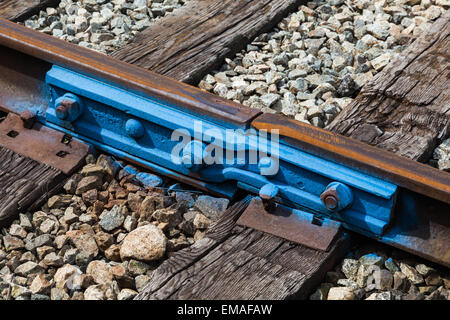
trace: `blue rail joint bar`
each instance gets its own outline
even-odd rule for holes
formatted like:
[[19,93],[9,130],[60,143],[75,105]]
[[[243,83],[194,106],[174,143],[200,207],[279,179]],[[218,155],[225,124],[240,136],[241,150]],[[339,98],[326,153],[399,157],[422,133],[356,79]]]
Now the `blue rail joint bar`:
[[327,226],[346,228],[376,238],[381,238],[391,222],[398,189],[396,185],[337,163],[315,156],[283,142],[278,141],[276,133],[258,132],[254,129],[240,128],[213,117],[193,115],[180,107],[149,96],[139,95],[94,78],[89,77],[58,66],[53,66],[45,77],[51,96],[51,103],[41,121],[47,125],[93,145],[97,148],[117,156],[132,159],[161,174],[201,183],[217,193],[230,197],[240,188],[260,196],[266,209],[282,206],[291,209],[291,214],[299,216],[296,223],[313,225],[312,221],[325,221]]

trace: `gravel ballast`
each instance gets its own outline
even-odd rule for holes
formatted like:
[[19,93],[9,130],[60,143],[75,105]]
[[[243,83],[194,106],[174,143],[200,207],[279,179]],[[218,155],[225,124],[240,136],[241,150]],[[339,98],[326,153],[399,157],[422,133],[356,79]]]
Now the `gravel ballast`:
[[393,248],[371,242],[365,239],[358,239],[362,243],[355,246],[343,261],[338,264],[335,269],[328,272],[322,282],[310,296],[310,300],[450,300],[450,275],[447,268],[435,266],[428,262]]
[[182,6],[187,0],[114,0],[110,1],[102,0],[62,0],[57,8],[51,7],[47,8],[24,22],[25,26],[82,46],[107,54],[120,48],[132,40],[137,33],[143,30],[163,16]]
[[[303,122],[322,128],[328,125],[356,96],[362,87],[419,36],[450,7],[449,0],[332,0],[309,2],[284,19],[271,32],[262,34],[232,59],[227,59],[220,69],[205,76],[197,86],[202,89],[234,101],[268,113],[279,113]],[[431,164],[442,170],[450,171],[450,151],[448,147],[449,142],[444,141],[434,154]]]
[[404,0],[399,1],[385,0],[370,1],[366,0],[347,1],[339,0],[309,2],[284,19],[271,32],[262,34],[232,59],[227,59],[221,69],[205,76],[199,84],[200,88],[245,105],[270,113],[280,113],[300,121],[323,127],[330,123],[336,116],[357,94],[362,86],[399,54],[418,36],[430,27],[433,22],[445,12],[449,2],[429,0],[418,1]]
[[88,156],[86,166],[78,173],[72,176],[64,186],[65,192],[51,197],[39,211],[24,213],[8,227],[1,230],[0,239],[0,299],[33,300],[118,300],[132,299],[151,279],[152,271],[173,253],[192,244],[204,237],[205,231],[228,207],[229,200],[204,195],[199,191],[184,189],[153,174],[143,172],[101,154],[98,159]]

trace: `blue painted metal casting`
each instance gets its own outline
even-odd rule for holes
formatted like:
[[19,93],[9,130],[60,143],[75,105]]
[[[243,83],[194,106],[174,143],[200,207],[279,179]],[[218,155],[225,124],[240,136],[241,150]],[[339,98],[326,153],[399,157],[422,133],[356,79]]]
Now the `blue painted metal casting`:
[[340,221],[347,228],[377,237],[381,236],[390,222],[397,192],[397,186],[382,180],[307,153],[277,141],[275,135],[253,130],[231,130],[227,123],[217,124],[217,119],[203,118],[187,113],[167,103],[145,96],[141,96],[54,65],[45,78],[50,88],[52,101],[42,120],[49,126],[74,136],[110,153],[138,161],[164,174],[170,172],[172,176],[189,177],[203,182],[218,192],[228,195],[241,188],[292,207],[307,211],[315,215]]

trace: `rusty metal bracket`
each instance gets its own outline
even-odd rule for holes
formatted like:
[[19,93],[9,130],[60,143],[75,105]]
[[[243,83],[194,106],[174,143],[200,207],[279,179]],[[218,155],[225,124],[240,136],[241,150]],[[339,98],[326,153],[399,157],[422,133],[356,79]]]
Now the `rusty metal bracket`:
[[64,133],[55,130],[44,126],[36,121],[30,129],[25,128],[29,125],[29,118],[22,119],[19,115],[9,113],[5,120],[0,123],[0,146],[7,148],[15,152],[28,157],[34,160],[51,166],[59,170],[68,175],[72,173],[81,166],[85,158],[91,150],[89,145],[77,139],[73,139],[67,144],[63,143]]
[[299,243],[308,247],[319,250],[327,251],[341,228],[341,223],[325,218],[317,221],[313,214],[300,210],[294,209],[277,204],[271,213],[266,210],[262,198],[255,197],[237,221],[238,225],[249,227],[280,237],[295,243]]

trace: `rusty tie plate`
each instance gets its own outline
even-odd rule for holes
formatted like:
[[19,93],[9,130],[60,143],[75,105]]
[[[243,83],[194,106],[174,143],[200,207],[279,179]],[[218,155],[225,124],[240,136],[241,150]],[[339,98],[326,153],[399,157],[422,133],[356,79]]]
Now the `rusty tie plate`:
[[68,175],[72,173],[82,165],[85,158],[90,151],[90,146],[76,139],[70,139],[64,140],[65,136],[64,134],[55,130],[48,128],[37,122],[29,129],[24,126],[24,122],[17,114],[9,113],[6,118],[0,124],[0,146],[7,148],[17,153],[60,170],[64,173]]
[[313,224],[314,219],[312,214],[298,210],[294,210],[278,204],[272,213],[265,211],[261,198],[255,197],[251,202],[247,208],[237,221],[238,225],[249,227],[274,235],[292,242],[300,244],[318,250],[327,251],[335,238],[340,231],[341,223],[327,219],[321,220],[321,225]]

